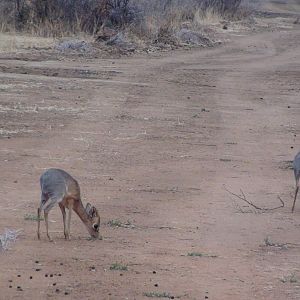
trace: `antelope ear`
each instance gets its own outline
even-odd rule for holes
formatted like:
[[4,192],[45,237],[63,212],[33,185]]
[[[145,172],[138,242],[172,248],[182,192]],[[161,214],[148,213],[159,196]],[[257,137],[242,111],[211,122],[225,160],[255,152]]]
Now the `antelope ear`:
[[92,207],[90,203],[88,203],[87,202],[86,207],[85,209],[88,215],[90,214],[90,211]]
[[92,205],[90,212],[90,216],[92,217],[96,217],[98,213],[97,214],[97,209],[93,206]]

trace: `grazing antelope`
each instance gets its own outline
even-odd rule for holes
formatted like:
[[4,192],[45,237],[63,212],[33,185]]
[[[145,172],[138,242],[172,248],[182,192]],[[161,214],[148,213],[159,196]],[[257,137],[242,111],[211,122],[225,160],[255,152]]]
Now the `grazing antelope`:
[[300,151],[296,156],[293,162],[293,166],[296,183],[296,186],[294,200],[292,209],[292,213],[294,211],[297,195],[299,189],[300,171]]
[[[100,217],[96,208],[87,202],[86,208],[82,205],[80,194],[80,188],[78,182],[73,177],[63,170],[57,169],[49,169],[43,173],[40,178],[41,192],[41,197],[40,206],[38,209],[38,228],[37,235],[40,240],[40,219],[41,211],[44,211],[44,216],[46,227],[47,236],[50,242],[51,240],[48,230],[48,213],[57,203],[59,206],[63,215],[64,233],[65,239],[70,239],[70,227],[72,210],[74,210],[85,225],[92,238],[99,238]],[[68,222],[66,219],[66,213],[65,208],[69,209],[68,218]]]

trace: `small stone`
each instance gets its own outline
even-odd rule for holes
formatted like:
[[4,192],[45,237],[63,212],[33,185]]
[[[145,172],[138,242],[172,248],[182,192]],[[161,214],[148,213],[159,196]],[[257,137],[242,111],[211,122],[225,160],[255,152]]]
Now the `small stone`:
[[45,274],[45,277],[48,277],[48,274]]
[[58,288],[54,291],[57,293],[61,292],[60,291]]
[[122,272],[121,274],[120,272],[120,276],[123,276]]
[[50,274],[50,277],[53,277],[53,274]]
[[37,260],[34,262],[38,264],[40,262]]
[[69,295],[69,291],[68,293],[67,291],[63,294],[68,295]]
[[223,27],[224,30],[227,30],[228,28],[227,24],[226,26],[225,24]]
[[37,271],[37,272],[42,270],[39,268],[38,268],[34,270]]
[[31,276],[28,278],[32,279],[34,277]]
[[62,276],[63,275],[59,273],[58,276]]
[[21,277],[21,275],[17,275],[17,277]]
[[63,265],[62,261],[60,264],[61,265]]
[[13,282],[13,280],[8,280],[9,282]]
[[9,285],[9,288],[12,288],[12,285]]
[[156,274],[156,271],[153,271],[153,274]]
[[158,284],[154,284],[155,287],[158,287]]
[[56,286],[56,283],[53,283],[53,286]]

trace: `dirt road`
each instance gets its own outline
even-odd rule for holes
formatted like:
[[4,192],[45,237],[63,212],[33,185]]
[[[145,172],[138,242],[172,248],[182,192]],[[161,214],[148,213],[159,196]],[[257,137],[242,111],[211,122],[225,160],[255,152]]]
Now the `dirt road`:
[[[0,228],[23,228],[23,233],[10,249],[0,255],[0,299],[147,299],[151,296],[187,299],[300,299],[300,200],[294,214],[290,214],[294,181],[289,162],[299,149],[300,27],[291,29],[232,38],[232,42],[217,49],[174,52],[162,55],[111,60],[40,61],[0,60],[0,157],[1,181]],[[42,242],[36,239],[36,222],[28,219],[35,213],[39,200],[39,176],[47,167],[59,167],[68,171],[80,181],[84,202],[89,201],[100,209],[103,240],[91,241],[86,239],[88,234],[75,214],[72,221],[72,241],[63,240],[62,221],[59,207],[50,213],[50,230],[55,243],[48,243],[43,225]],[[245,192],[246,199],[261,207],[271,208],[280,205],[277,195],[285,201],[285,208],[264,213],[256,212],[243,201],[229,194],[225,188],[235,193]],[[127,271],[110,270],[114,263],[127,267]]]

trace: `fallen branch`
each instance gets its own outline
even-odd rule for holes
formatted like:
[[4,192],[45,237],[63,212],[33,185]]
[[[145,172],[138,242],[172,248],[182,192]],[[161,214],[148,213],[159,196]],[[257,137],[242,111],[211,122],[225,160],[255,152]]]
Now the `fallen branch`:
[[278,195],[279,202],[280,200],[281,205],[276,207],[270,208],[263,208],[256,205],[247,199],[242,189],[240,189],[241,195],[234,193],[227,189],[225,185],[223,185],[224,189],[230,194],[245,202],[249,205],[253,207],[257,210],[262,212],[266,212],[276,210],[284,207],[284,202]]

